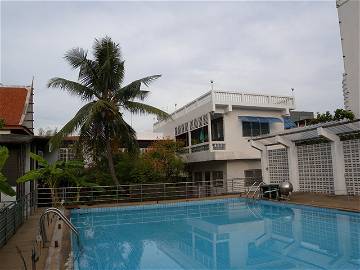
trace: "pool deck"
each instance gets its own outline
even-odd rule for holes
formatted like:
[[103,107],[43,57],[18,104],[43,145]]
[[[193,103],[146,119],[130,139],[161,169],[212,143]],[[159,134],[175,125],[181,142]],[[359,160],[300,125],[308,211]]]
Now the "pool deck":
[[291,199],[287,202],[318,207],[337,209],[342,210],[349,211],[360,212],[360,196],[333,195],[322,194],[316,193],[300,192],[296,192],[291,195]]
[[[38,233],[39,227],[39,220],[42,213],[45,209],[37,209],[33,215],[29,217],[13,236],[9,240],[7,244],[0,249],[0,270],[14,270],[25,269],[21,258],[19,254],[16,249],[16,246],[18,246],[24,258],[27,268],[28,269],[32,269],[32,263],[31,259],[32,251]],[[37,250],[42,253],[39,257],[39,260],[36,264],[36,269],[40,270],[44,268],[45,262],[47,256],[48,248],[41,248],[40,243],[37,247]],[[50,231],[52,230],[52,226],[50,226]]]

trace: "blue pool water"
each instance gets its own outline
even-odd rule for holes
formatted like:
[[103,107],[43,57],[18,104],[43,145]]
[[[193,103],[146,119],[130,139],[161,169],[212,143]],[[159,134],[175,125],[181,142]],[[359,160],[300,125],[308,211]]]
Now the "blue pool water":
[[75,270],[144,269],[342,269],[360,269],[360,214],[356,213],[263,201],[256,201],[239,198],[196,202],[110,208],[82,209],[73,210],[71,216],[72,221],[81,233],[82,252],[74,242],[73,251],[78,255],[75,261]]

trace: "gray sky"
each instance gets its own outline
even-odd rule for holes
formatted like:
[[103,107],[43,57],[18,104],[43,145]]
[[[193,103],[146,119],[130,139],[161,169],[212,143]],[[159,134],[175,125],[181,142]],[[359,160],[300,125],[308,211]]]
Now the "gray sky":
[[[164,75],[149,88],[152,93],[147,102],[170,112],[174,110],[175,102],[178,108],[211,89],[208,81],[215,80],[215,89],[289,95],[293,86],[298,110],[324,111],[344,107],[341,86],[343,67],[337,12],[334,1],[316,2],[179,2],[1,2],[1,83],[19,85],[30,84],[33,74],[35,78],[35,127],[60,127],[72,118],[81,105],[80,99],[59,90],[46,88],[46,81],[55,76],[76,79],[76,72],[69,67],[63,58],[65,51],[74,47],[91,49],[94,38],[108,35],[121,45],[126,65],[126,83],[151,74],[160,74]],[[145,117],[133,117],[132,122],[137,131],[152,131],[153,116]]]

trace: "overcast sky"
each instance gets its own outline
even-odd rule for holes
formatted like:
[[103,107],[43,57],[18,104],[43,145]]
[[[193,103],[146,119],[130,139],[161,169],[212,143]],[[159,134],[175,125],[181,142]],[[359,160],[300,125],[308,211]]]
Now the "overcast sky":
[[[120,43],[126,66],[126,83],[148,75],[163,74],[161,78],[150,86],[151,95],[147,102],[169,112],[173,111],[176,103],[178,108],[211,89],[209,80],[214,80],[216,89],[270,94],[291,95],[290,88],[295,88],[297,109],[318,112],[343,107],[342,88],[341,84],[343,69],[341,45],[336,7],[334,0],[317,2],[256,2],[252,1],[244,2],[1,2],[1,83],[13,85],[30,84],[33,74],[35,78],[35,127],[61,127],[74,115],[81,105],[80,99],[60,90],[46,88],[46,81],[55,76],[76,79],[76,72],[69,67],[63,58],[65,51],[74,47],[91,49],[94,38],[108,35]],[[154,118],[150,117],[133,117],[132,122],[137,131],[151,131]]]

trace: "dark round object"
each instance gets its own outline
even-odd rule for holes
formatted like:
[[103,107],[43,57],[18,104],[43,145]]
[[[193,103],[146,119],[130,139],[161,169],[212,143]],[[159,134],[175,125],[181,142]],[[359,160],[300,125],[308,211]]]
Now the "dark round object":
[[285,181],[287,182],[282,182],[279,186],[280,191],[281,195],[286,195],[286,196],[293,191],[293,185],[289,182]]

